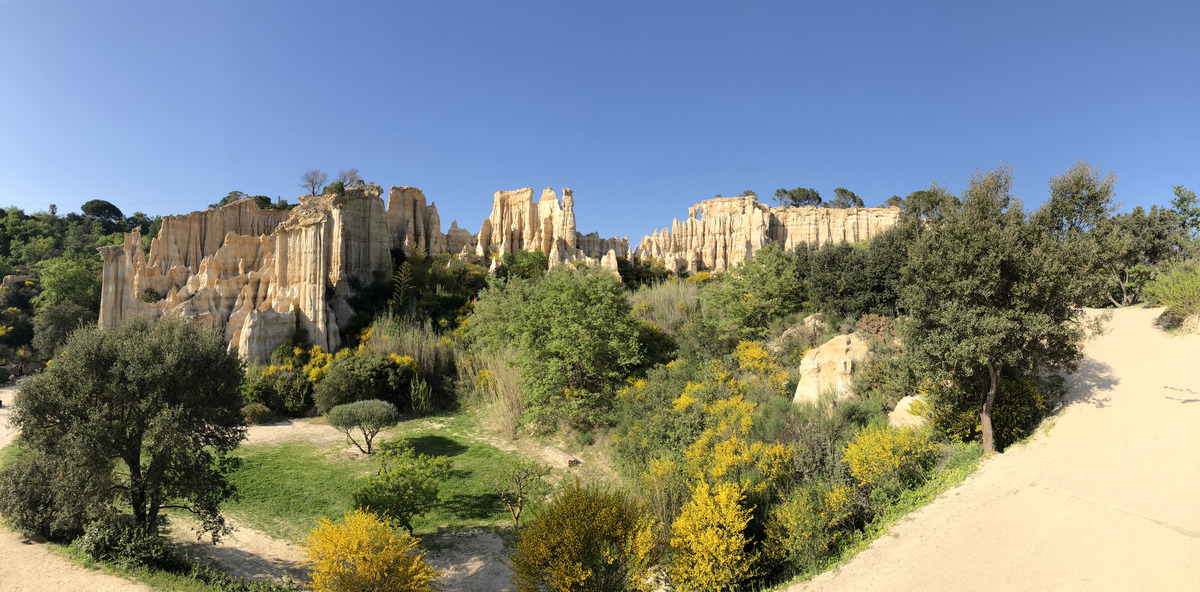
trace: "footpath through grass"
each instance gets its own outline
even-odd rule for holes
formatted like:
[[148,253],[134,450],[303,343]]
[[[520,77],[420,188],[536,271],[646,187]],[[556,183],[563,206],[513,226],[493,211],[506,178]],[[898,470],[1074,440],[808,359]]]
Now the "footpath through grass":
[[[238,521],[273,537],[300,542],[322,517],[335,521],[353,507],[352,492],[363,480],[377,471],[378,461],[360,454],[346,454],[344,444],[315,443],[297,440],[244,446],[235,453],[242,458],[242,467],[229,476],[238,489],[239,499],[225,503],[223,509]],[[449,457],[453,463],[451,474],[440,490],[441,507],[427,515],[413,519],[414,534],[420,536],[468,526],[499,526],[511,521],[506,509],[486,486],[486,476],[504,463],[515,459],[516,455],[464,435],[472,427],[467,420],[446,417],[444,426],[424,420],[410,420],[380,436],[381,440],[405,439],[419,453]]]

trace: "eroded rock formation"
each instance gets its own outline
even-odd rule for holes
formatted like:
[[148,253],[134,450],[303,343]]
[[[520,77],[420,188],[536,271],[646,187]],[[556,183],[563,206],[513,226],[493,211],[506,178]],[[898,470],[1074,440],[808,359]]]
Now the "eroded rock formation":
[[899,208],[854,208],[838,209],[807,207],[791,208],[771,207],[760,203],[752,196],[707,199],[689,209],[689,218],[681,222],[675,218],[672,225],[643,238],[635,253],[639,257],[663,260],[668,270],[679,272],[723,271],[752,256],[755,251],[773,243],[789,251],[801,243],[820,245],[833,241],[856,242],[870,238],[894,226],[900,217]]
[[855,365],[866,359],[869,353],[867,340],[857,334],[836,336],[824,344],[809,350],[802,359],[799,373],[800,377],[794,396],[794,403],[816,402],[822,394],[830,392],[839,400],[851,397],[851,375]]
[[100,325],[115,326],[127,318],[178,314],[221,330],[233,348],[254,361],[265,361],[277,344],[302,333],[309,342],[334,351],[340,344],[339,332],[354,314],[348,302],[354,287],[387,280],[393,268],[389,249],[401,249],[407,254],[419,246],[431,254],[447,253],[487,257],[529,248],[546,252],[552,266],[567,261],[583,261],[616,273],[617,256],[628,256],[627,239],[600,239],[597,234],[582,235],[576,231],[571,191],[565,188],[562,202],[547,188],[537,203],[532,201],[532,189],[496,192],[492,212],[476,236],[455,223],[443,234],[436,205],[427,202],[420,188],[392,187],[385,210],[379,185],[348,187],[343,194],[301,198],[301,205],[292,211],[262,210],[250,199],[191,214],[165,217],[159,235],[152,241],[148,258],[142,252],[140,229],[128,234],[122,245],[101,248],[103,267]]

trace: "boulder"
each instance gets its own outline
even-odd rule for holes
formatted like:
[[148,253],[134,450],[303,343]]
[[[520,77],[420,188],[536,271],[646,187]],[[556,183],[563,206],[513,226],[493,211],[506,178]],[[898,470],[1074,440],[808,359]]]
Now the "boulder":
[[838,400],[847,399],[851,394],[851,374],[856,364],[866,359],[869,354],[867,341],[856,334],[836,336],[824,344],[808,351],[800,363],[800,378],[794,396],[794,403],[816,402],[822,393],[833,392]]
[[898,402],[895,408],[888,416],[889,424],[895,427],[919,427],[924,425],[928,420],[924,415],[913,414],[913,407],[915,403],[924,401],[924,397],[920,395],[911,395],[903,398]]

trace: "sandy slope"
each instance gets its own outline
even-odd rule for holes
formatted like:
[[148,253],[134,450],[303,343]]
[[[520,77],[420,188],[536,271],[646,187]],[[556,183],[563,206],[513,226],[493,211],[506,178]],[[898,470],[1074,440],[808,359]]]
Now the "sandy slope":
[[1200,590],[1200,336],[1172,337],[1152,326],[1160,310],[1137,309],[1116,310],[1106,335],[1087,343],[1088,359],[1069,383],[1071,404],[1031,442],[989,460],[962,485],[912,515],[839,570],[786,589],[790,592],[860,590]]

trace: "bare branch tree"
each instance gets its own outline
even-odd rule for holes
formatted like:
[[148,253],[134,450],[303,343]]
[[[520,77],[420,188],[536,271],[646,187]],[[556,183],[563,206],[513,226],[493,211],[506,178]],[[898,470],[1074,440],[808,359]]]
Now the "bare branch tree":
[[352,168],[348,170],[339,171],[338,176],[338,180],[341,181],[344,187],[348,187],[357,185],[361,185],[364,183],[360,176],[357,168]]
[[322,190],[328,179],[328,175],[316,169],[307,172],[302,175],[302,182],[300,186],[309,190],[309,194],[315,196]]

